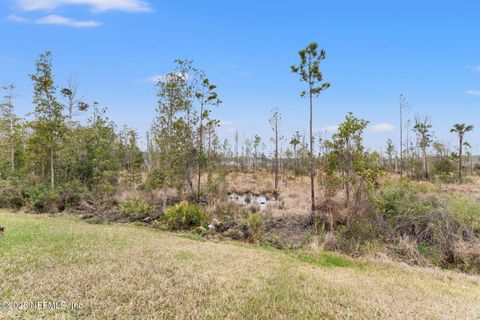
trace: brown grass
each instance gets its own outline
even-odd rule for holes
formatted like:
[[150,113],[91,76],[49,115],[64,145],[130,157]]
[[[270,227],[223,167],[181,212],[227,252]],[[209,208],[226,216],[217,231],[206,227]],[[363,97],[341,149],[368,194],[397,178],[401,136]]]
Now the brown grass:
[[[308,215],[310,212],[310,183],[308,177],[296,177],[292,175],[284,177],[280,180],[279,187],[277,191],[278,195],[278,201],[268,206],[268,212],[274,216],[291,215]],[[234,192],[242,194],[247,193],[270,195],[274,193],[274,175],[264,171],[255,173],[232,173],[227,178],[230,192]]]
[[55,317],[69,319],[337,319],[475,319],[480,317],[480,278],[433,269],[414,268],[391,263],[356,262],[335,266],[320,263],[313,259],[302,260],[296,255],[239,244],[194,240],[180,234],[162,233],[139,227],[125,226],[88,225],[70,217],[51,217],[20,214],[0,213],[0,225],[6,227],[5,235],[0,238],[0,301],[62,301],[80,303],[80,310],[0,310],[0,316],[7,319],[16,316],[22,319],[51,319]]

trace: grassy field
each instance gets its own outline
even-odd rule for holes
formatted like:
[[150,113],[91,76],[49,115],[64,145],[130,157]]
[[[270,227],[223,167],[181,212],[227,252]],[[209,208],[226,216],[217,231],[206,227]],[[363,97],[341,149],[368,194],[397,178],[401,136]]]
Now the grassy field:
[[[289,253],[237,243],[205,241],[184,235],[161,232],[141,227],[121,225],[90,225],[68,216],[53,217],[1,212],[0,223],[7,231],[0,238],[0,318],[65,319],[320,319],[480,319],[480,278],[447,271],[408,267],[401,265],[357,261],[327,253]],[[32,307],[15,310],[5,302],[65,302],[62,307],[55,309]]]

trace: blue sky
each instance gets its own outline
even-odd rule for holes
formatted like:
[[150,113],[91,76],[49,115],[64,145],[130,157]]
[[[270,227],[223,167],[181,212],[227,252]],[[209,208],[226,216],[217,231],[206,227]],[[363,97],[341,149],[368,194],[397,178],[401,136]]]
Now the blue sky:
[[328,52],[322,68],[325,79],[333,85],[315,101],[314,126],[317,131],[331,128],[340,123],[348,111],[371,121],[371,125],[366,134],[366,141],[370,148],[379,149],[388,138],[398,139],[398,103],[400,94],[405,93],[411,106],[410,117],[417,113],[430,115],[438,138],[455,146],[455,138],[448,130],[455,121],[473,124],[478,128],[468,138],[477,154],[480,150],[480,45],[478,40],[480,3],[473,1],[452,2],[448,1],[261,1],[67,0],[2,0],[0,6],[0,83],[14,82],[18,88],[17,111],[23,115],[31,110],[32,84],[27,75],[34,71],[34,62],[40,51],[51,50],[54,54],[54,65],[57,83],[61,86],[71,73],[78,79],[82,96],[89,101],[95,100],[108,107],[110,116],[116,122],[134,127],[142,134],[147,130],[155,115],[156,98],[150,78],[164,74],[172,69],[172,61],[177,58],[191,58],[198,67],[205,69],[212,82],[216,83],[223,104],[214,114],[225,123],[220,130],[222,136],[231,138],[236,128],[248,137],[258,133],[264,137],[272,135],[268,120],[271,109],[278,107],[283,115],[283,133],[288,137],[296,130],[307,131],[308,109],[307,101],[299,97],[302,85],[294,74],[290,73],[289,66],[298,61],[297,51],[313,40]]

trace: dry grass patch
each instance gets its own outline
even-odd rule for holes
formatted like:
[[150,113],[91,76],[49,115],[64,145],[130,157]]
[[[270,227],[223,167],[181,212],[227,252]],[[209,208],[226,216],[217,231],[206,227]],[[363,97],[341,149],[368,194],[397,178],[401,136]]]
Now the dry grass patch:
[[5,235],[0,238],[0,301],[68,301],[82,304],[80,310],[0,310],[0,316],[7,318],[15,316],[21,318],[50,319],[56,316],[68,319],[314,319],[322,318],[331,319],[474,319],[480,317],[480,278],[450,272],[362,262],[362,268],[356,268],[357,262],[342,264],[342,256],[324,257],[308,259],[297,255],[240,244],[208,241],[196,241],[179,234],[166,233],[130,226],[89,225],[69,217],[52,217],[5,213],[0,213],[0,225],[6,227]]
[[[281,176],[278,191],[278,200],[273,204],[268,206],[267,211],[274,216],[291,215],[308,215],[310,212],[310,191],[309,178],[303,176],[299,177],[293,176]],[[261,171],[256,173],[243,173],[235,172],[228,175],[227,179],[230,192],[234,192],[240,194],[251,193],[259,195],[270,195],[274,193],[274,175],[268,172]]]

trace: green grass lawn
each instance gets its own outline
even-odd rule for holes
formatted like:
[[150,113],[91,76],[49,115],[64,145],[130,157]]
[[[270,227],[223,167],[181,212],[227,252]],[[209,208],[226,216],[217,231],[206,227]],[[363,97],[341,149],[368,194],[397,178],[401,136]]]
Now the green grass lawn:
[[[91,225],[67,216],[54,217],[0,212],[0,225],[6,228],[5,235],[0,236],[0,304],[0,318],[61,319],[323,319],[480,319],[480,278],[447,271],[416,268],[399,265],[357,261],[333,254],[289,253],[242,244],[197,240],[184,235],[161,232],[141,227],[121,225]],[[14,309],[4,303],[37,302],[36,308]],[[56,309],[39,308],[40,301],[65,303]]]

